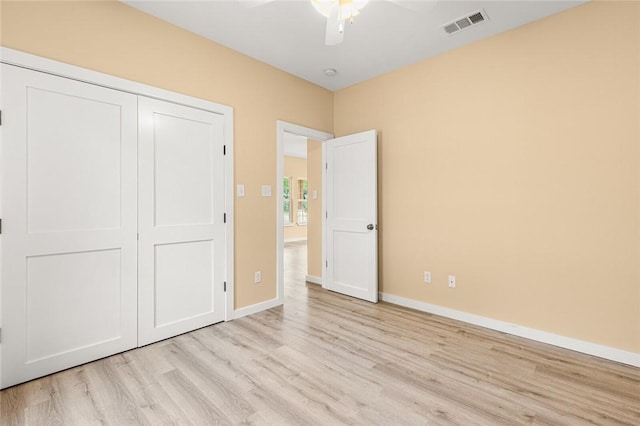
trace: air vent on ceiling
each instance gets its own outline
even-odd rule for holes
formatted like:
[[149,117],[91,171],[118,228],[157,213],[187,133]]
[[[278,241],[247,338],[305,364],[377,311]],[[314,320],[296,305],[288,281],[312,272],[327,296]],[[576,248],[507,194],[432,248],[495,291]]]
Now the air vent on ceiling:
[[488,20],[488,16],[484,10],[481,10],[471,14],[455,20],[447,24],[443,27],[447,34],[452,34],[471,27]]

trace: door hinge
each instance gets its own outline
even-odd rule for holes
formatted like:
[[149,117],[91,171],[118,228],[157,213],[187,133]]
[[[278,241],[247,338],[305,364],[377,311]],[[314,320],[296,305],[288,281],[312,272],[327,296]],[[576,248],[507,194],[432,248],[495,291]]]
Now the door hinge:
[[226,145],[223,145],[223,155],[226,155]]
[[0,109],[0,127],[2,124],[2,112]]
[[328,218],[328,211],[326,211],[325,214],[325,218]]
[[325,261],[325,267],[328,268],[328,261]]
[[0,344],[2,341],[2,330],[0,327]]
[[139,233],[137,233],[137,239],[139,242]]
[[227,283],[225,280],[224,285],[224,292],[228,291],[227,290]]
[[325,169],[328,170],[328,163],[325,163]]
[[223,218],[224,223],[226,223],[226,213],[224,213]]
[[2,219],[0,219],[0,234],[2,234]]

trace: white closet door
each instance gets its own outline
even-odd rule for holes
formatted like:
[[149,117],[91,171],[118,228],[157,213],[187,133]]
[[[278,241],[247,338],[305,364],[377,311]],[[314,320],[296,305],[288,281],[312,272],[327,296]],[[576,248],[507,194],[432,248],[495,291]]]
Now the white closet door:
[[222,115],[158,100],[139,97],[139,346],[150,343],[224,320],[224,279],[225,257],[223,119]]
[[136,96],[109,89],[2,64],[3,144],[2,167],[3,243],[2,260],[2,388],[132,348],[136,346]]

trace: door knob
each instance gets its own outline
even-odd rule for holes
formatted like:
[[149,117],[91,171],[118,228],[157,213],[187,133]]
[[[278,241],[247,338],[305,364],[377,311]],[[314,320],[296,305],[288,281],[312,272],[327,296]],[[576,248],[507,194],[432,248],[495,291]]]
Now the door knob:
[[374,225],[372,224],[368,224],[367,227],[368,230],[372,230],[374,229]]

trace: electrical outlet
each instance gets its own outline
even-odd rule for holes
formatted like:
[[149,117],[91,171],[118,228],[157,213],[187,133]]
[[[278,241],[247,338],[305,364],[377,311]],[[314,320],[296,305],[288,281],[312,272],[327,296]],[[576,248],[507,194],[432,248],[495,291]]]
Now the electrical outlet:
[[238,184],[237,187],[237,197],[244,197],[245,195],[245,188],[244,184]]
[[427,271],[424,271],[424,282],[427,283],[431,283],[431,273]]
[[262,281],[261,272],[262,271],[256,271],[254,274],[254,282],[256,283],[260,283]]
[[448,284],[450,288],[455,288],[456,286],[456,277],[452,275],[449,275],[448,278]]

